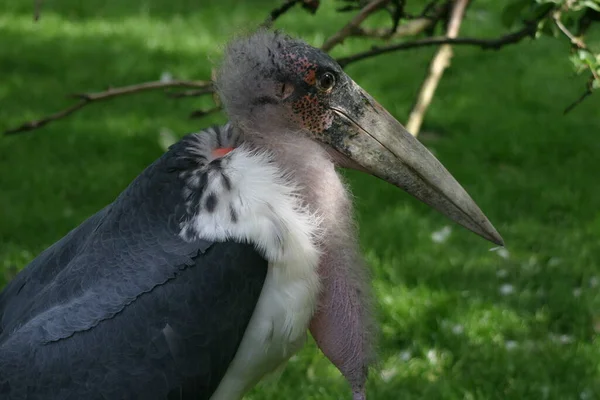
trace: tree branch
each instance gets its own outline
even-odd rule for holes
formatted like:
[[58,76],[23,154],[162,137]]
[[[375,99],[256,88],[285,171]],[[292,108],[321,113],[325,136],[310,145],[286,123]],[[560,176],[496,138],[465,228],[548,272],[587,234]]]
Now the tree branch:
[[269,29],[273,26],[274,21],[291,9],[294,6],[302,0],[289,0],[280,6],[274,9],[270,12],[268,16],[265,20],[261,25],[261,27]]
[[81,101],[68,108],[61,111],[38,120],[29,121],[16,128],[10,129],[4,132],[4,135],[14,134],[31,130],[37,129],[43,126],[52,121],[64,118],[88,104],[88,101],[82,100]]
[[[430,105],[440,80],[443,75],[444,71],[450,64],[450,60],[452,56],[452,48],[450,44],[446,44],[441,46],[430,64],[430,73],[423,83],[420,90],[417,100],[409,116],[407,124],[407,129],[412,135],[417,136],[420,130],[426,112]],[[456,0],[452,9],[447,34],[447,38],[457,38],[461,24],[469,0]]]
[[563,113],[565,115],[567,114],[580,104],[589,96],[593,93],[593,89],[592,85],[595,78],[592,75],[586,86],[586,91],[577,99],[567,107],[565,109]]
[[[172,81],[157,81],[149,82],[118,88],[112,88],[103,92],[75,94],[71,96],[79,99],[79,101],[69,107],[55,113],[39,119],[27,122],[15,128],[10,129],[4,132],[5,135],[20,133],[40,128],[54,121],[67,117],[80,109],[93,102],[101,101],[120,96],[151,90],[179,87],[193,88],[194,89],[167,94],[171,97],[176,98],[200,96],[213,93],[213,99],[216,103],[216,107],[206,110],[195,111],[189,116],[195,118],[215,112],[221,109],[220,101],[214,92],[213,86],[211,82],[203,81],[190,81],[174,80]],[[261,26],[265,28],[270,28],[275,20],[287,12],[296,4],[301,3],[303,8],[312,13],[315,13],[320,3],[319,0],[287,0],[284,4],[272,10]],[[39,19],[40,11],[43,0],[34,0],[34,20]]]
[[[415,36],[425,31],[434,27],[437,22],[447,14],[447,6],[434,7],[439,0],[435,0],[427,5],[420,15],[411,19],[404,23],[391,28],[364,28],[359,25],[350,27],[350,32],[348,36],[355,37],[366,37],[387,40],[409,36]],[[394,24],[399,9],[403,12],[403,7],[397,6],[394,18]],[[407,18],[406,14],[399,16]]]
[[558,11],[553,14],[553,19],[558,28],[561,30],[564,35],[568,37],[572,44],[580,48],[586,48],[586,46],[582,39],[580,38],[575,37],[566,27],[562,22],[560,19],[561,15],[560,11]]
[[325,41],[321,48],[323,51],[328,52],[336,46],[344,41],[344,39],[351,35],[354,30],[371,14],[385,6],[390,0],[374,0],[369,3],[349,22],[339,31]]
[[172,98],[197,97],[202,96],[207,94],[211,94],[215,91],[213,86],[211,85],[207,85],[207,87],[199,89],[192,89],[183,91],[179,91],[171,93],[167,95]]
[[132,94],[145,91],[178,87],[190,87],[202,89],[212,88],[212,83],[204,81],[194,81],[175,80],[171,81],[154,81],[117,88],[113,88],[100,92],[75,94],[71,96],[80,99],[78,103],[58,112],[40,119],[27,122],[18,127],[4,131],[5,135],[13,134],[33,130],[41,127],[49,123],[66,117],[91,103],[101,101],[119,96]]
[[426,4],[421,13],[419,16],[420,17],[426,17],[429,12],[434,9],[437,4],[440,1],[438,0],[431,0]]
[[[437,22],[448,14],[448,5],[452,0],[446,0],[443,7],[436,7],[441,0],[430,0],[421,14],[417,16],[410,16],[404,13],[404,0],[369,0],[362,9],[357,7],[358,13],[341,29],[324,42],[322,49],[328,52],[350,36],[364,36],[388,39],[413,35],[435,28]],[[199,96],[212,93],[216,107],[194,112],[192,116],[202,116],[220,109],[221,105],[210,81],[157,81],[106,90],[101,92],[72,95],[80,101],[56,113],[40,119],[28,122],[16,128],[8,130],[5,134],[12,134],[37,129],[53,121],[67,117],[90,103],[143,91],[180,87],[191,89],[167,93],[169,97],[177,98]],[[535,35],[538,21],[548,16],[547,12],[543,17],[527,23],[523,29],[494,39],[466,38],[455,38],[449,30],[446,37],[433,37],[372,48],[371,50],[338,59],[343,68],[350,63],[390,52],[422,47],[444,45],[472,45],[487,49],[499,49],[504,46],[517,43],[527,37]],[[298,4],[313,14],[320,4],[320,0],[284,0],[280,6],[272,10],[261,25],[264,28],[270,28],[277,19]],[[370,15],[379,10],[392,7],[394,28],[367,29],[360,26]],[[442,71],[436,79],[433,70],[440,70],[437,65],[443,65],[441,72],[445,67],[444,58],[450,58],[449,53],[436,62],[437,58],[432,61],[432,77],[438,81]],[[35,0],[35,12],[34,19],[38,20],[43,0]],[[432,87],[431,96],[437,84],[426,81],[423,85]],[[420,112],[424,113],[431,99],[426,100]],[[396,26],[401,18],[409,18],[409,22]],[[468,0],[455,0],[455,8],[461,3],[468,3]],[[365,1],[360,1],[359,4],[365,4]]]
[[388,39],[400,38],[408,36],[414,36],[424,31],[435,23],[435,20],[430,18],[419,18],[398,26],[394,32],[390,34],[390,30],[385,28],[370,29],[358,26],[352,29],[350,36],[357,37],[366,37],[390,40]]
[[[561,11],[554,12],[552,17],[556,25],[561,31],[570,41],[573,47],[575,47],[584,51],[590,51],[582,38],[579,38],[572,34],[565,25],[561,22]],[[587,84],[586,91],[577,99],[564,110],[564,114],[567,114],[580,104],[589,96],[593,93],[593,85],[595,80],[600,83],[600,77],[593,66],[589,64],[586,64],[591,73],[590,78]],[[568,3],[566,6],[570,6]]]
[[[589,51],[588,47],[582,38],[575,37],[562,23],[560,19],[561,15],[560,11],[554,13],[553,18],[557,26],[566,37],[570,40],[572,45],[580,49],[584,50]],[[600,83],[600,77],[597,73],[594,68],[589,65],[588,66],[594,79],[598,80]]]
[[502,36],[494,39],[483,39],[467,37],[459,38],[435,37],[406,42],[380,47],[375,46],[371,50],[340,58],[336,60],[343,68],[351,63],[379,55],[396,51],[423,47],[427,47],[447,44],[454,45],[468,45],[477,46],[483,49],[492,49],[497,50],[503,47],[511,44],[515,44],[526,38],[534,35],[536,30],[536,24],[528,24],[522,29]]

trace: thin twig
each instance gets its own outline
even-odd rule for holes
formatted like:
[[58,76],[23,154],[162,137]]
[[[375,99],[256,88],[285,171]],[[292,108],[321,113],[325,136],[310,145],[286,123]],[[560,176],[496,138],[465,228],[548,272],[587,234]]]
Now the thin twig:
[[391,35],[395,33],[400,23],[401,18],[405,15],[404,9],[406,5],[405,0],[392,0],[392,10],[390,11],[392,19],[392,26],[390,29],[389,34]]
[[38,120],[36,120],[25,123],[18,127],[5,131],[4,134],[7,135],[33,130],[41,127],[52,121],[60,119],[66,117],[76,111],[88,104],[89,102],[85,100],[81,100],[81,101],[68,108],[61,111]]
[[[587,46],[583,39],[575,37],[562,23],[560,20],[561,15],[559,11],[553,14],[553,18],[556,24],[566,37],[570,40],[572,44],[580,49],[589,51]],[[589,64],[588,66],[593,77],[600,82],[600,77],[593,67]]]
[[580,48],[586,48],[586,46],[582,39],[580,38],[575,37],[566,27],[561,21],[560,19],[561,13],[559,12],[555,12],[553,16],[554,21],[557,26],[563,33],[563,34],[569,38],[572,44]]
[[419,16],[420,18],[427,16],[428,13],[435,8],[435,7],[439,1],[440,0],[431,0],[430,2],[426,4],[421,13]]
[[596,79],[592,76],[590,80],[588,82],[586,86],[586,91],[576,100],[567,107],[565,109],[563,113],[565,115],[567,114],[580,104],[589,96],[593,93],[593,80]]
[[44,0],[35,0],[34,9],[34,21],[38,21],[40,17],[41,13],[41,9],[43,1]]
[[354,30],[371,14],[386,5],[391,0],[374,0],[366,5],[358,14],[339,31],[325,41],[322,47],[322,51],[328,52],[336,46],[344,41],[344,39],[351,35]]
[[89,101],[88,102],[101,100],[113,97],[135,93],[143,91],[179,87],[189,87],[203,89],[212,86],[213,83],[206,81],[169,80],[171,81],[154,81],[115,88],[111,88],[105,91],[92,93],[81,93],[72,95],[72,97],[78,98]]
[[[564,110],[564,114],[567,114],[584,101],[587,97],[591,95],[593,91],[593,85],[595,80],[600,83],[600,77],[595,69],[592,65],[586,64],[591,73],[590,79],[587,84],[586,91],[577,99]],[[573,46],[585,51],[589,51],[587,46],[582,38],[578,38],[567,29],[561,21],[561,11],[556,11],[553,15],[553,20],[557,26],[570,41]],[[567,2],[566,7],[571,6]]]
[[447,44],[456,45],[468,45],[477,46],[483,49],[492,49],[497,50],[507,45],[515,44],[526,38],[534,35],[536,28],[534,24],[530,24],[520,30],[502,36],[494,39],[483,39],[468,37],[459,38],[435,37],[400,43],[387,46],[375,47],[368,51],[337,59],[337,62],[343,67],[347,66],[348,64],[379,55],[396,51],[424,47],[429,47]]
[[368,37],[387,40],[409,36],[414,36],[424,31],[435,23],[434,19],[428,18],[419,18],[398,26],[396,30],[391,35],[389,29],[383,28],[378,28],[374,29],[364,28],[359,26],[353,29],[350,36],[359,37]]
[[211,84],[210,86],[200,89],[194,89],[169,93],[168,94],[169,97],[174,98],[193,97],[197,97],[205,95],[214,93],[214,89]]
[[[444,71],[450,64],[450,60],[452,56],[452,49],[451,45],[446,44],[442,45],[432,60],[429,74],[422,84],[417,100],[409,116],[406,128],[412,135],[417,136],[419,132],[427,110],[430,105],[438,85],[443,75]],[[456,0],[452,9],[446,37],[453,38],[457,38],[461,24],[469,0]]]
[[291,9],[291,8],[302,0],[288,0],[281,6],[274,9],[270,12],[268,16],[265,20],[261,25],[261,27],[266,28],[271,28],[275,20],[277,19]]
[[174,80],[172,81],[154,81],[117,88],[113,88],[100,92],[75,94],[71,96],[80,99],[79,102],[69,107],[54,114],[44,117],[40,119],[27,122],[18,127],[4,131],[5,135],[13,134],[37,129],[51,122],[64,118],[91,103],[101,101],[119,96],[136,93],[144,91],[177,87],[186,87],[203,88],[212,87],[211,82],[201,81],[194,81]]
[[[361,26],[354,27],[352,30],[351,36],[362,37],[367,37],[388,40],[407,37],[408,36],[415,36],[425,31],[434,27],[437,22],[447,14],[447,6],[442,6],[430,9],[426,11],[424,10],[421,15],[404,23],[397,26],[393,31],[388,28],[364,28]],[[427,6],[433,7],[438,0]],[[407,14],[402,16],[407,19]]]

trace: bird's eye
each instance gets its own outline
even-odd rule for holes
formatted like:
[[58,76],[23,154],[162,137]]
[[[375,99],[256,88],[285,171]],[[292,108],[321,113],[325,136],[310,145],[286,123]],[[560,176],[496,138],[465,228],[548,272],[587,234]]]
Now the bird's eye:
[[335,78],[334,74],[330,72],[324,72],[318,79],[317,84],[319,89],[323,91],[330,91],[334,86],[336,81]]

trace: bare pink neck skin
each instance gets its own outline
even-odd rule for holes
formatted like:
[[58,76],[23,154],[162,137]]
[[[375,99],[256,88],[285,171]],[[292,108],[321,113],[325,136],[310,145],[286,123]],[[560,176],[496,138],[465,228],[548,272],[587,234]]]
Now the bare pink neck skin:
[[310,324],[310,331],[320,349],[342,373],[352,387],[354,400],[361,400],[366,399],[365,386],[368,374],[368,370],[373,358],[373,342],[375,337],[370,304],[370,295],[365,289],[369,280],[362,266],[362,262],[352,250],[338,248],[327,250],[321,261],[320,268],[323,286],[318,309]]
[[310,325],[310,331],[322,352],[340,371],[351,385],[354,400],[366,400],[365,385],[369,367],[373,358],[373,342],[375,337],[368,271],[360,255],[356,230],[352,216],[352,206],[348,192],[336,171],[332,155],[315,142],[297,135],[279,135],[276,146],[271,146],[278,162],[295,172],[295,177],[304,189],[303,195],[308,205],[324,218],[325,240],[321,245],[323,253],[319,268],[323,289],[318,303],[318,307]]

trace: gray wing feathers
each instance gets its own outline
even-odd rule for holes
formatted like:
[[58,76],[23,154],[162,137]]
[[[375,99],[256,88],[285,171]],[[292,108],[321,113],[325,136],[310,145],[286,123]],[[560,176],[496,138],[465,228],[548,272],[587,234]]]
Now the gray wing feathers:
[[185,182],[177,177],[182,170],[197,167],[198,161],[186,151],[193,137],[188,137],[177,144],[142,173],[113,203],[90,218],[40,255],[11,282],[0,295],[0,397],[4,399],[137,398],[151,399],[182,398],[208,399],[225,372],[240,342],[259,296],[266,273],[267,263],[250,245],[234,243],[212,243],[200,240],[186,241],[179,236],[179,224],[187,217],[185,203],[182,198]]

